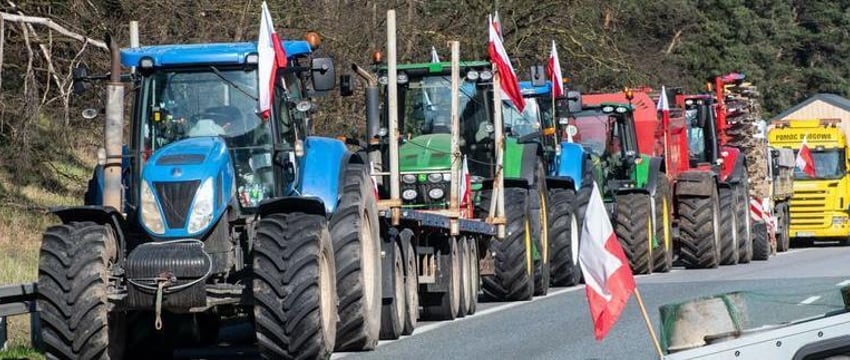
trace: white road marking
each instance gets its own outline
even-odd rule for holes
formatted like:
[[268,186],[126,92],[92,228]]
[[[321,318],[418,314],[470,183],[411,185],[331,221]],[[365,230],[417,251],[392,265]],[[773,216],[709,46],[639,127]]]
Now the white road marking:
[[836,286],[841,287],[848,285],[850,285],[850,280],[844,280],[844,281],[837,283]]
[[[417,327],[412,335],[402,337],[396,340],[391,340],[379,341],[376,348],[396,342],[400,341],[435,330],[448,325],[455,324],[459,322],[481,317],[537,301],[551,298],[555,296],[584,289],[586,285],[578,285],[572,287],[549,292],[547,296],[535,297],[529,301],[525,301],[509,302],[480,311],[472,315],[450,321],[440,321]],[[334,353],[331,358],[334,359],[342,359],[352,353]]]
[[799,303],[799,304],[804,305],[812,304],[813,303],[821,298],[821,296],[812,296],[808,298],[807,298]]

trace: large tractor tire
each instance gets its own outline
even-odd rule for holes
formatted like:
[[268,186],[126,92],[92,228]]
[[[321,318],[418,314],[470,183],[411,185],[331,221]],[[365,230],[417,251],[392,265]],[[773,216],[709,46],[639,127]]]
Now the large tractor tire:
[[550,241],[550,258],[551,282],[552,286],[572,286],[578,284],[581,277],[581,272],[578,262],[578,256],[579,238],[581,234],[578,217],[573,209],[576,199],[575,192],[570,189],[550,189],[549,200]]
[[257,225],[253,248],[253,289],[255,330],[261,359],[309,359],[328,358],[334,349],[337,327],[337,305],[334,254],[324,216],[300,213],[274,214],[261,219]]
[[535,185],[531,192],[529,200],[530,211],[532,215],[530,219],[535,250],[538,259],[534,261],[534,295],[543,296],[547,294],[550,284],[550,260],[549,245],[550,239],[548,213],[548,191],[546,186],[544,165],[540,160],[537,164],[535,175]]
[[406,298],[405,293],[404,258],[400,248],[395,244],[388,245],[394,247],[393,251],[387,251],[387,256],[392,256],[393,282],[394,286],[393,291],[393,296],[389,303],[383,303],[381,312],[382,320],[380,335],[380,340],[394,340],[399,338],[403,332],[405,314],[407,310],[405,302]]
[[786,252],[790,247],[790,217],[788,203],[783,202],[776,205],[777,223],[776,236],[776,250],[779,252]]
[[631,193],[616,197],[616,220],[614,226],[614,231],[622,245],[629,262],[630,267],[635,274],[650,274],[653,267],[651,250],[654,231],[652,224],[651,198],[648,194],[640,193]]
[[686,268],[715,268],[719,265],[720,253],[718,234],[720,230],[719,222],[720,212],[717,191],[715,186],[710,197],[685,196],[678,196],[677,201],[677,207],[679,216],[680,238],[680,259]]
[[445,276],[448,284],[446,292],[435,294],[438,299],[430,304],[423,307],[423,314],[430,320],[453,320],[457,318],[461,300],[461,284],[460,261],[459,254],[460,250],[457,238],[450,236],[445,237],[446,245],[440,249],[437,255],[437,260],[440,264],[441,274],[438,276]]
[[350,164],[345,168],[343,191],[337,208],[330,220],[330,231],[336,257],[337,283],[339,302],[339,320],[336,345],[336,351],[358,351],[374,349],[379,338],[382,300],[381,253],[378,218],[374,190],[365,165],[359,164]]
[[771,253],[771,245],[769,241],[769,236],[766,223],[764,222],[759,222],[753,225],[753,260],[762,261],[768,260]]
[[738,263],[749,263],[753,258],[752,218],[749,208],[749,199],[748,188],[745,182],[733,187],[736,194],[736,205],[734,208],[736,212],[737,240]]
[[417,325],[419,317],[419,296],[418,291],[419,287],[418,278],[418,258],[414,250],[412,243],[408,243],[405,255],[405,281],[406,311],[404,321],[403,335],[411,335],[415,329]]
[[671,211],[672,211],[671,202],[670,186],[666,174],[660,174],[654,197],[655,207],[654,235],[658,246],[652,249],[652,254],[653,272],[668,272],[672,269],[673,259],[673,249]]
[[45,355],[49,359],[122,359],[124,354],[125,317],[122,313],[110,312],[107,295],[109,267],[118,257],[114,233],[110,227],[90,222],[73,222],[68,224],[53,226],[47,229],[43,236],[38,267],[38,302]]
[[469,246],[468,242],[465,237],[460,237],[458,240],[459,253],[458,254],[460,266],[460,272],[461,276],[460,283],[460,290],[458,314],[457,317],[461,318],[466,316],[472,300],[472,295],[470,291],[471,275],[470,269]]
[[467,308],[467,314],[471,315],[475,313],[477,309],[478,297],[480,288],[479,256],[477,240],[473,237],[467,239],[469,250],[469,260],[470,264],[469,271],[469,275],[470,279],[468,291],[470,295],[470,302]]
[[733,265],[737,264],[739,260],[738,253],[737,212],[734,207],[742,205],[737,203],[735,191],[731,188],[721,187],[719,191],[720,221],[719,220],[720,230],[719,236],[720,238],[720,265]]
[[[523,188],[506,188],[504,197],[506,216],[506,233],[504,239],[491,241],[489,249],[494,255],[495,274],[483,277],[483,291],[486,297],[498,301],[518,301],[531,300],[534,292],[534,284],[532,250],[532,233],[530,221],[529,196],[529,191]],[[484,215],[489,208],[491,192],[486,190],[482,195],[479,204]]]

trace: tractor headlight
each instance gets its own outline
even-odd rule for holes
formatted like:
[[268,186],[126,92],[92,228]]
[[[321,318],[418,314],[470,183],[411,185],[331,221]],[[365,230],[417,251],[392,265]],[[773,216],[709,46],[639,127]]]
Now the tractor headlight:
[[492,72],[488,71],[485,70],[480,73],[480,79],[484,81],[488,81],[492,79],[493,75]]
[[189,220],[187,230],[189,234],[197,233],[207,227],[212,219],[213,212],[214,190],[212,178],[207,178],[199,188],[196,193],[192,207],[192,211]]
[[406,184],[415,184],[417,179],[417,178],[415,175],[411,174],[406,174],[402,176],[402,182]]
[[162,214],[153,192],[147,181],[141,181],[141,201],[142,205],[141,214],[141,220],[145,227],[154,234],[164,234],[165,230]]
[[402,192],[402,198],[407,201],[410,201],[415,199],[417,195],[417,194],[416,190],[411,189],[407,189]]
[[442,173],[443,181],[448,182],[452,181],[451,180],[451,173],[444,173],[443,175]]
[[438,183],[442,181],[443,181],[443,175],[438,173],[433,173],[428,175],[428,181],[432,183]]
[[441,188],[433,188],[429,190],[428,195],[431,199],[436,200],[443,198],[445,194],[444,190]]
[[474,70],[469,70],[466,75],[467,79],[471,81],[475,81],[479,79],[479,72]]

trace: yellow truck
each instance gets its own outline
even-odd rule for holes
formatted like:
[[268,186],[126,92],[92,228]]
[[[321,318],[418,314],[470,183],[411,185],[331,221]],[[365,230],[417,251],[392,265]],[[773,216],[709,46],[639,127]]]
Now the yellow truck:
[[839,126],[840,119],[811,119],[809,120],[786,120],[774,121],[768,135],[771,147],[778,149],[785,148],[792,149],[796,155],[805,139],[814,161],[815,177],[810,177],[797,168],[794,172],[793,193],[790,206],[790,233],[792,244],[809,245],[816,240],[838,240],[845,243],[850,239],[850,222],[848,222],[848,205],[850,205],[850,178],[847,173],[847,162],[846,153],[847,145],[845,133]]

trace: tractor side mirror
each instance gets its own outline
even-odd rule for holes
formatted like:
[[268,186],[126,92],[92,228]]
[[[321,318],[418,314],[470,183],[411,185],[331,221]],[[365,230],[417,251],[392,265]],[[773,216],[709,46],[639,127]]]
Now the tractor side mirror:
[[577,91],[568,91],[567,95],[568,101],[568,109],[570,113],[576,113],[582,111],[581,100],[581,93]]
[[544,68],[542,65],[535,65],[531,67],[531,72],[532,86],[544,86],[546,83],[546,78]]
[[336,78],[334,66],[332,58],[313,58],[311,65],[311,74],[313,89],[318,92],[326,92],[334,88]]
[[354,91],[354,80],[350,74],[344,74],[340,76],[340,96],[347,97],[353,95]]
[[88,81],[88,72],[85,66],[81,65],[73,68],[72,71],[72,91],[74,95],[80,95],[86,92],[90,86],[90,84]]

